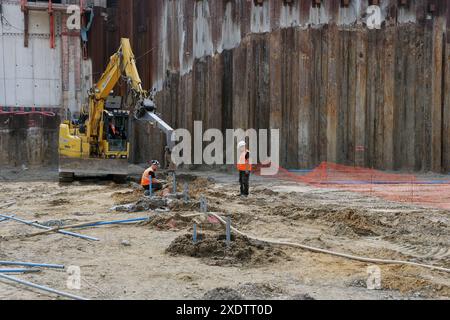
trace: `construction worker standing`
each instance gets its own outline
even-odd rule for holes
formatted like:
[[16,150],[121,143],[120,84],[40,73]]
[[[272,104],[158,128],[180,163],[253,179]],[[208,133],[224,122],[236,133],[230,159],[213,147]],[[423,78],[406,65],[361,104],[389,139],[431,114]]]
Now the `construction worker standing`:
[[151,166],[149,168],[145,170],[142,176],[141,183],[142,187],[147,191],[150,191],[150,185],[151,187],[153,192],[157,191],[162,190],[162,183],[156,179],[156,173],[160,165],[159,161],[155,160],[151,162]]
[[250,177],[252,169],[252,165],[250,163],[250,152],[246,147],[247,145],[245,141],[241,141],[238,145],[238,149],[240,154],[239,159],[237,166],[239,173],[240,191],[240,195],[247,197],[249,196],[249,189]]

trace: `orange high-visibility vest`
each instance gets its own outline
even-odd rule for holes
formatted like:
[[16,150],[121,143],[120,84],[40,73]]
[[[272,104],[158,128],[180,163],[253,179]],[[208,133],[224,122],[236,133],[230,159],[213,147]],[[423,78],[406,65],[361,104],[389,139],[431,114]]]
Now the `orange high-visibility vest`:
[[141,181],[141,185],[145,187],[150,185],[151,178],[150,173],[153,172],[152,168],[148,168],[148,169],[144,171]]
[[241,153],[239,161],[237,165],[237,166],[238,171],[252,171],[252,166],[249,159],[247,161],[246,156],[249,151],[250,150],[245,150],[245,151]]

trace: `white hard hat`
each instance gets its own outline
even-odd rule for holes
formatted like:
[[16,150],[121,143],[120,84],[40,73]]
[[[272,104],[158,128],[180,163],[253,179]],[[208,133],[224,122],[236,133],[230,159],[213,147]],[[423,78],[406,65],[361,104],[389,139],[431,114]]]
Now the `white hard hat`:
[[241,141],[240,143],[239,141],[238,148],[242,148],[246,146],[246,142],[245,141]]

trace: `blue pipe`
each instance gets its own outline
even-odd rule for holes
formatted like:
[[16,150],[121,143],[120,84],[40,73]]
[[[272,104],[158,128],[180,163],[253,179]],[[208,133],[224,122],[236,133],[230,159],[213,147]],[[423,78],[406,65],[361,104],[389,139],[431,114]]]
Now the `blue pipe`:
[[87,300],[87,299],[68,293],[60,291],[44,286],[39,285],[34,283],[23,280],[8,276],[9,275],[0,274],[0,278],[1,278],[14,282],[31,287],[37,289],[55,294],[61,296],[67,297],[76,300]]
[[[20,219],[10,216],[0,215],[0,217],[18,222],[23,223],[27,225],[33,226],[40,229],[51,230],[52,228],[41,225],[37,223],[32,222]],[[58,233],[75,237],[87,240],[95,241],[99,241],[99,239],[93,237],[85,236],[83,235],[70,232],[61,230],[58,231]]]
[[27,269],[0,269],[0,273],[36,273],[42,271],[40,270],[33,269],[35,270]]
[[147,221],[151,218],[145,217],[147,218],[140,218],[123,220],[113,221],[99,222],[91,224],[87,224],[76,228],[82,228],[99,226],[110,225],[119,224],[123,224],[139,222]]
[[4,261],[0,261],[0,265],[7,266],[16,266],[35,267],[47,268],[58,269],[65,269],[65,265],[47,264],[28,263],[26,262],[14,262]]
[[[10,219],[2,218],[0,219],[0,223],[6,221],[7,221]],[[11,217],[14,217],[14,215],[11,215]]]

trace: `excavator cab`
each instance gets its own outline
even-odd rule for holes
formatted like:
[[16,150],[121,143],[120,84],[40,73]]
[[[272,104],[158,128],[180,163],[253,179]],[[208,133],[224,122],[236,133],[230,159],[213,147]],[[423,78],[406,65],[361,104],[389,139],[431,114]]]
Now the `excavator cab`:
[[104,144],[103,153],[102,157],[110,159],[118,159],[116,158],[127,159],[128,157],[129,146],[128,137],[128,128],[129,112],[125,111],[115,111],[105,111],[104,118]]
[[130,112],[121,108],[121,103],[122,97],[111,97],[106,101],[105,108],[103,115],[103,139],[100,140],[103,141],[102,152],[102,158],[111,159],[128,159],[129,151],[128,131],[129,125]]

